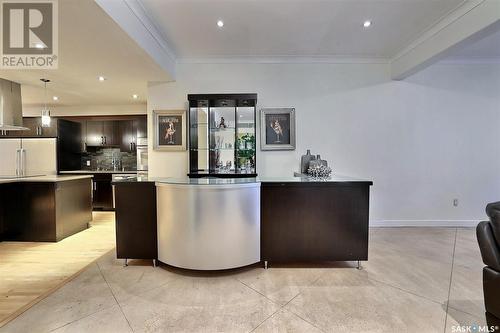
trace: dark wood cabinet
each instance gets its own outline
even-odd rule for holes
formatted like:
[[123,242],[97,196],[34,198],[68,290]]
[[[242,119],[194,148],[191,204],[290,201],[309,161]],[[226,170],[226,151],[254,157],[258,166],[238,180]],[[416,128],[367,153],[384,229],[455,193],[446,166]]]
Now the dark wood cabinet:
[[369,200],[369,188],[372,182],[339,182],[299,183],[295,182],[281,183],[263,182],[261,186],[261,257],[263,261],[276,262],[346,261],[368,260]]
[[120,149],[123,152],[136,152],[137,132],[137,121],[130,120],[124,120],[122,121],[118,121],[118,130]]
[[117,127],[115,121],[87,121],[86,124],[86,142],[85,140],[87,146],[110,146],[117,145],[117,139],[116,131]]
[[104,141],[104,145],[115,145],[119,144],[118,136],[116,135],[117,125],[115,121],[103,121],[103,132],[102,130]]
[[156,202],[156,187],[154,182],[118,182],[114,184],[115,188],[115,198],[116,206],[115,210],[116,232],[116,248],[117,258],[126,259],[157,259],[157,225]]
[[89,223],[92,219],[90,187],[90,178],[84,178],[55,182],[31,182],[25,181],[17,183],[0,184],[0,197],[5,208],[0,219],[3,223],[1,236],[3,240],[16,241],[31,241],[35,242],[50,241],[58,241],[87,228]]
[[51,121],[50,126],[46,127],[42,127],[41,117],[23,117],[23,126],[29,129],[28,130],[18,131],[8,131],[5,136],[12,137],[40,137],[44,138],[50,137],[54,137],[58,136],[58,118],[52,118]]
[[[136,148],[137,138],[147,138],[147,117],[143,115],[136,116],[110,116],[102,117],[98,116],[88,117],[64,117],[63,119],[79,123],[81,127],[81,151],[89,151],[87,147],[118,147],[125,152],[135,152]],[[96,150],[94,148],[90,150]]]
[[81,123],[61,119],[57,119],[57,158],[58,170],[61,171],[77,170],[81,168],[81,142],[82,132]]
[[86,145],[89,146],[99,146],[104,144],[103,133],[103,122],[101,121],[86,121]]
[[137,131],[136,136],[137,134],[137,138],[147,138],[147,117],[145,116],[140,116],[140,117],[135,120],[134,120]]
[[111,182],[112,178],[112,174],[102,174],[98,173],[94,175],[92,183],[92,190],[93,198],[92,202],[93,204],[93,208],[99,210],[113,210],[113,192]]

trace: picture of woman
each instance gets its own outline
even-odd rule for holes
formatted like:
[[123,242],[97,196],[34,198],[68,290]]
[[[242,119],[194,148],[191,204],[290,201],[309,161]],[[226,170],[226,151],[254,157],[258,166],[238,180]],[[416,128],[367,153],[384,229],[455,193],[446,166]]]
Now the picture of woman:
[[184,150],[186,145],[185,130],[185,111],[155,111],[155,149],[160,150]]
[[295,150],[295,108],[263,108],[261,111],[261,150]]
[[175,144],[174,137],[175,132],[176,132],[174,124],[171,120],[169,120],[168,125],[166,129],[165,138],[166,139],[168,144]]
[[275,119],[273,123],[272,121],[270,125],[276,134],[276,140],[273,142],[276,143],[281,143],[281,141],[280,139],[283,135],[283,131],[278,119]]

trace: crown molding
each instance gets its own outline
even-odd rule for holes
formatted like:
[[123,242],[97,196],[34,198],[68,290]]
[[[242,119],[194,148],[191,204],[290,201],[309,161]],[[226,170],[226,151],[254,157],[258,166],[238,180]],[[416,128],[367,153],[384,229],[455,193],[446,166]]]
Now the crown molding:
[[169,56],[174,62],[176,59],[176,54],[170,46],[166,39],[161,32],[157,25],[148,12],[145,7],[141,0],[125,0],[127,5],[153,37]]
[[456,56],[453,56],[446,58],[438,62],[438,64],[452,64],[450,65],[457,64],[500,64],[500,56],[498,57],[468,57]]
[[139,45],[171,78],[175,78],[175,71],[176,59],[175,54],[164,39],[155,25],[148,15],[142,3],[138,0],[93,0]]
[[470,43],[480,39],[500,28],[500,1],[494,0],[469,0],[447,16],[431,28],[418,39],[391,60],[391,75],[392,79],[399,80],[403,79],[427,67],[444,59],[466,43]]
[[432,37],[448,26],[452,23],[459,19],[478,6],[486,0],[463,0],[458,6],[453,9],[443,16],[434,24],[429,27],[418,37],[398,52],[392,57],[391,62],[393,62],[400,58],[404,56],[415,49],[416,47]]
[[271,56],[267,57],[261,56],[232,56],[228,57],[211,57],[191,58],[187,57],[183,58],[177,58],[177,63],[180,64],[389,64],[390,60],[391,59],[379,57],[333,56]]

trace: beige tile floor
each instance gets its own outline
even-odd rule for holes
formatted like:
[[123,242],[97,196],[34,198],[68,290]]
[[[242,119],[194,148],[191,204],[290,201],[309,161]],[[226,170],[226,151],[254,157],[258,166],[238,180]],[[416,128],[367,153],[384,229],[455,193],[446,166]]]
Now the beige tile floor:
[[166,267],[152,268],[150,261],[132,261],[128,267],[122,267],[122,262],[114,259],[114,251],[109,252],[76,278],[2,328],[0,332],[268,332],[451,332],[454,325],[485,325],[481,277],[482,264],[473,229],[449,228],[385,228],[370,230],[369,261],[364,263],[362,271],[354,269],[354,263],[343,263],[316,265],[273,266],[266,271],[258,266],[218,273],[197,273]]

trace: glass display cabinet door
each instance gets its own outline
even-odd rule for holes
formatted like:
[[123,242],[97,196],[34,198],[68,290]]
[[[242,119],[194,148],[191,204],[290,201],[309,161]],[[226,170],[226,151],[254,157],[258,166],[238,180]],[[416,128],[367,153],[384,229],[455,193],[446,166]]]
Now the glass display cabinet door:
[[190,107],[190,115],[189,113],[190,121],[190,160],[191,172],[209,172],[209,144],[208,140],[209,116],[209,112],[208,101],[199,101],[198,106]]
[[234,173],[235,169],[235,145],[235,100],[215,100],[213,104],[210,108],[210,145],[211,163],[210,168],[217,173]]
[[255,110],[255,106],[238,106],[236,110],[236,126],[237,130],[236,137],[236,157],[237,173],[246,174],[255,173],[256,168],[255,167],[256,141],[255,134],[256,133]]

